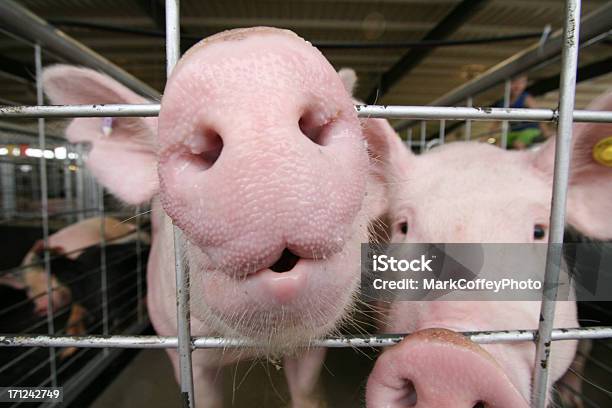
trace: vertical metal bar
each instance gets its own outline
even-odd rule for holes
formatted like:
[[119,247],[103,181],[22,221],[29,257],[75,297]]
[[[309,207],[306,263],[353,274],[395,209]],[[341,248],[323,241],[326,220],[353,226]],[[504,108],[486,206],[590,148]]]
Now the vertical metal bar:
[[[507,109],[510,105],[511,89],[511,83],[510,79],[506,79],[504,85],[504,90],[503,107]],[[509,125],[509,121],[503,121],[501,131],[501,139],[500,146],[503,150],[507,148],[507,138]]]
[[420,125],[420,154],[424,153],[426,146],[426,122],[421,120]]
[[[39,172],[34,172],[36,171],[32,170],[31,175],[31,200],[34,202],[38,199],[40,198],[39,180],[40,176],[40,160],[38,164],[39,168]],[[33,168],[36,166],[32,166]]]
[[76,147],[75,151],[77,155],[76,160],[76,170],[75,174],[76,190],[76,206],[78,211],[77,214],[77,220],[81,222],[84,218],[83,209],[84,211],[84,177],[83,173],[84,169],[83,154],[83,150],[82,145],[78,144]]
[[62,167],[58,161],[54,160],[48,163],[51,163],[52,174],[50,179],[52,180],[52,187],[50,195],[53,198],[59,198],[61,193],[62,187],[61,188],[62,182],[62,176],[61,178]]
[[[72,212],[74,210],[73,205],[73,197],[72,180],[72,176],[70,168],[70,161],[66,158],[62,164],[63,175],[64,195],[64,199],[67,204],[67,210]],[[68,222],[72,221],[74,216],[71,214],[66,217]]]
[[[97,189],[98,193],[98,209],[100,220],[100,260],[101,286],[102,308],[102,323],[103,335],[108,335],[109,333],[108,298],[108,279],[107,274],[106,251],[105,213],[104,200],[104,188],[99,184]],[[105,354],[109,352],[109,349],[104,349]]]
[[141,234],[141,226],[140,217],[141,207],[137,205],[136,210],[136,226],[137,230],[136,243],[137,265],[136,267],[137,285],[137,313],[138,323],[142,323],[144,319],[143,306],[143,294],[142,281],[143,283],[142,274],[142,257]]
[[[465,140],[468,141],[471,139],[472,125],[472,121],[468,119],[465,123]],[[468,107],[472,107],[473,105],[473,99],[472,97],[468,97],[466,102],[466,106]]]
[[[177,307],[178,352],[179,356],[180,386],[184,407],[195,407],[192,365],[192,352],[193,348],[190,327],[190,294],[189,271],[184,262],[184,242],[181,230],[173,225],[175,262]],[[179,0],[166,0],[166,41],[167,75],[169,77],[180,56],[180,31]]]
[[551,215],[544,285],[537,339],[534,375],[534,384],[532,392],[532,407],[544,408],[547,402],[548,368],[551,340],[557,293],[557,285],[559,278],[562,256],[562,246],[565,222],[566,201],[568,188],[571,153],[572,119],[574,103],[578,54],[580,16],[581,0],[566,0],[560,90],[559,117],[556,140]]
[[443,145],[445,142],[445,121],[443,118],[441,121],[440,119],[439,137],[440,145]]
[[407,135],[406,144],[409,150],[412,150],[412,141],[413,129],[411,128],[410,127],[407,131]]
[[[39,169],[41,190],[40,194],[41,202],[41,214],[43,235],[44,251],[44,266],[47,282],[47,327],[49,335],[55,335],[54,324],[54,315],[52,290],[52,280],[50,264],[49,241],[49,236],[47,182],[46,159],[43,153],[39,160]],[[34,48],[35,54],[36,83],[37,93],[37,105],[44,105],[44,99],[42,81],[42,51],[40,45],[36,44]],[[57,387],[57,373],[55,355],[55,348],[51,347],[49,351],[50,374],[52,387]],[[46,147],[45,128],[45,118],[38,118],[39,149],[44,153]]]
[[4,163],[0,163],[0,181],[2,193],[2,201],[3,215],[6,220],[11,219],[14,217],[16,210],[16,200],[15,165],[14,163],[6,162]]
[[169,77],[180,57],[180,4],[179,0],[167,0],[165,9],[166,17],[166,48],[167,70],[167,77]]
[[86,179],[86,198],[85,211],[90,212],[98,207],[99,203],[99,186],[93,175],[86,166],[84,168]]

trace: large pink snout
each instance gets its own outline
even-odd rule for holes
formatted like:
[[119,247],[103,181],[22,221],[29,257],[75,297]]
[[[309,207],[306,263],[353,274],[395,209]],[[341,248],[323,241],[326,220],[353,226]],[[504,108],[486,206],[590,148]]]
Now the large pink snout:
[[350,237],[364,198],[368,159],[357,117],[350,98],[336,72],[317,50],[298,37],[281,30],[254,29],[215,38],[195,47],[178,66],[165,91],[159,119],[161,202],[172,219],[205,255],[208,269],[242,277],[270,268],[280,271],[289,270],[298,258],[325,259],[339,252]]
[[412,334],[397,345],[384,352],[378,359],[367,383],[366,400],[368,408],[484,408],[488,407],[505,408],[527,408],[529,404],[511,382],[493,358],[483,349],[460,334],[444,329],[426,329]]

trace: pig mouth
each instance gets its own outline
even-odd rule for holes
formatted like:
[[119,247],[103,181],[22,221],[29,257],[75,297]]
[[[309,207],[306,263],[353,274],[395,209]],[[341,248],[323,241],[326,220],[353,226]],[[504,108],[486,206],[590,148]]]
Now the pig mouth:
[[282,251],[281,255],[277,261],[268,268],[274,272],[281,273],[291,271],[297,264],[300,261],[301,257],[297,255],[292,252],[287,247]]

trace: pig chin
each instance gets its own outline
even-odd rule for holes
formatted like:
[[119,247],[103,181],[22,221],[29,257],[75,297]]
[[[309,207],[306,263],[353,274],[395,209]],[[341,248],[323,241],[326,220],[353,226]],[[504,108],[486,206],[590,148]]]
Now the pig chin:
[[359,250],[361,241],[368,236],[363,222],[355,222],[353,232],[340,251],[323,259],[300,258],[289,270],[278,273],[269,268],[262,268],[255,272],[240,276],[214,267],[198,246],[190,245],[188,255],[191,271],[191,291],[192,315],[221,335],[248,339],[260,344],[266,354],[289,353],[300,347],[308,346],[309,342],[329,334],[346,318],[353,306],[359,283]]

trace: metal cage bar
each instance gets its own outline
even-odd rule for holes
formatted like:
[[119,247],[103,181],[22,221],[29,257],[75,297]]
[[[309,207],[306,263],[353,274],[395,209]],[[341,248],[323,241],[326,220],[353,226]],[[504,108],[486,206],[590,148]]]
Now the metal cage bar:
[[[510,79],[506,79],[504,85],[503,107],[507,109],[510,107],[511,89],[511,83]],[[507,148],[507,140],[509,128],[509,123],[507,119],[502,122],[502,130],[501,135],[500,146],[503,150]]]
[[[392,119],[451,120],[496,120],[519,121],[556,121],[560,112],[556,109],[502,108],[476,107],[448,107],[426,106],[376,105],[354,105],[359,117],[383,118]],[[0,106],[0,117],[31,118],[66,118],[89,117],[149,117],[158,116],[160,104],[95,104],[93,105],[58,105],[36,106]],[[592,122],[599,123],[612,122],[612,111],[574,110],[573,115],[574,122]]]
[[[421,119],[421,151],[425,150],[426,120],[440,120],[440,138],[444,141],[445,120],[466,120],[466,139],[470,138],[470,120],[494,120],[559,121],[559,129],[555,155],[555,169],[546,280],[550,285],[545,288],[542,303],[542,319],[538,330],[469,332],[462,333],[475,342],[482,344],[490,343],[536,341],[537,347],[533,400],[537,407],[544,407],[547,379],[547,362],[551,340],[612,338],[612,327],[564,329],[551,329],[554,312],[555,284],[559,271],[553,259],[561,254],[555,249],[563,230],[569,166],[572,122],[612,122],[612,112],[574,110],[574,98],[580,7],[580,0],[567,0],[564,31],[561,92],[559,109],[472,108],[472,97],[468,98],[467,107],[356,105],[358,117],[409,119]],[[103,336],[72,337],[68,336],[55,336],[51,329],[49,335],[9,336],[0,334],[0,347],[51,347],[51,356],[55,347],[112,348],[176,348],[179,354],[181,391],[186,406],[194,406],[193,375],[191,358],[193,349],[204,348],[258,347],[262,345],[245,340],[215,337],[191,337],[189,314],[189,272],[184,262],[181,230],[173,226],[175,250],[177,312],[177,336],[146,336],[108,335],[108,322],[103,322]],[[38,106],[22,106],[0,107],[0,117],[24,117],[39,118],[40,146],[45,151],[44,118],[54,117],[156,116],[159,112],[160,104],[126,105],[87,105],[43,106],[40,82],[40,59],[37,63]],[[351,336],[328,338],[311,342],[312,347],[384,347],[399,343],[405,335]],[[166,35],[167,71],[168,77],[179,58],[179,0],[166,0]],[[42,177],[45,166],[41,165],[41,189],[46,197],[46,175]],[[103,211],[103,194],[99,197]],[[103,224],[100,232],[104,240]],[[40,57],[40,46],[36,54]],[[101,258],[101,266],[106,262]]]
[[445,143],[446,129],[446,124],[445,119],[441,119],[440,121],[439,128],[439,138],[440,144],[444,144]]
[[421,121],[420,124],[420,153],[424,153],[425,151],[426,146],[427,128],[427,124],[425,121]]
[[[465,122],[464,135],[464,139],[467,141],[471,140],[472,126],[471,120],[467,119]],[[473,105],[473,99],[471,96],[466,99],[466,107],[471,108]]]
[[141,207],[137,205],[136,210],[136,216],[134,217],[136,222],[136,230],[137,234],[136,239],[136,244],[137,266],[136,264],[137,296],[138,302],[137,309],[137,313],[138,323],[142,324],[144,320],[143,302],[140,300],[144,298],[142,271],[143,273],[142,250],[141,238],[142,236],[142,229],[140,217],[141,217]]
[[[190,290],[188,266],[185,264],[184,243],[182,232],[177,226],[173,224],[176,283],[177,317],[179,367],[179,377],[180,389],[184,407],[195,407],[192,361],[192,345],[190,323]],[[166,0],[165,4],[166,20],[166,42],[167,78],[170,76],[180,56],[180,5],[179,0]]]
[[103,186],[99,185],[98,190],[99,206],[98,210],[100,218],[100,269],[102,304],[102,331],[103,335],[109,335],[108,296],[108,279],[107,275],[106,240],[105,215],[104,194],[104,190]]
[[413,131],[413,130],[414,129],[410,128],[407,130],[406,145],[411,151],[412,147]]
[[[52,347],[109,348],[132,348],[161,349],[178,347],[178,336],[130,336],[122,335],[77,337],[38,335],[31,336],[15,335],[0,335],[0,347]],[[406,333],[368,336],[359,335],[327,338],[310,342],[310,346],[315,347],[346,348],[346,347],[361,348],[388,347],[398,343],[410,333]],[[527,342],[537,338],[537,330],[517,330],[513,331],[487,331],[461,332],[472,341],[479,344]],[[551,333],[551,340],[555,341],[566,340],[597,339],[612,338],[612,327],[591,327],[587,328],[575,328],[553,329]],[[192,337],[192,346],[196,349],[225,348],[261,347],[261,344],[242,339],[215,337]]]
[[[47,293],[51,293],[52,289],[52,281],[49,246],[49,232],[48,199],[46,159],[42,153],[39,159],[39,170],[41,185],[40,195],[41,201],[41,217],[43,236],[44,249],[43,254],[45,275],[47,280]],[[34,47],[34,51],[36,75],[36,84],[37,104],[43,104],[44,100],[42,80],[42,51],[40,45],[36,44]],[[53,296],[47,296],[47,329],[49,334],[55,334],[53,307]],[[49,352],[50,380],[53,387],[57,386],[57,375],[55,349],[50,347]],[[44,152],[46,148],[45,127],[45,118],[38,118],[39,149]]]
[[555,148],[554,168],[550,225],[542,299],[534,365],[532,397],[532,406],[539,408],[545,408],[547,400],[548,368],[549,359],[558,285],[563,254],[562,247],[564,232],[567,194],[569,182],[569,173],[571,156],[572,114],[574,105],[577,69],[581,0],[566,0],[565,11],[559,106],[559,117]]

